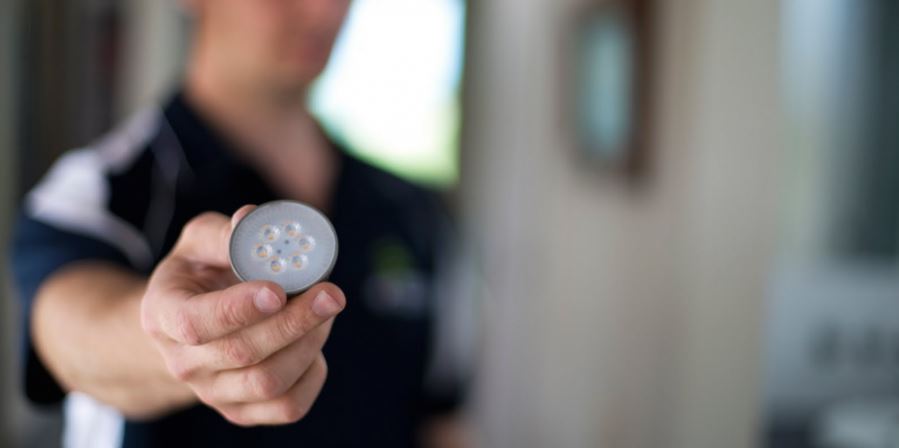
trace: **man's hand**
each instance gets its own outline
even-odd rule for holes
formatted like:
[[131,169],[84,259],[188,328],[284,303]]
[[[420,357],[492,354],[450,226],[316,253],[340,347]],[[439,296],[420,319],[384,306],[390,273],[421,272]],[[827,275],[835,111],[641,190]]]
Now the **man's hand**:
[[228,253],[229,238],[235,224],[254,207],[246,206],[236,212],[230,221],[226,216],[214,213],[200,215],[187,224],[171,254],[159,264],[150,278],[141,307],[141,325],[155,343],[172,375],[190,386],[200,400],[215,409],[231,422],[240,425],[284,424],[300,420],[311,407],[325,381],[327,368],[321,350],[330,332],[334,317],[345,307],[343,292],[333,284],[322,283],[288,302],[282,288],[275,283],[262,281],[239,282],[231,271]]

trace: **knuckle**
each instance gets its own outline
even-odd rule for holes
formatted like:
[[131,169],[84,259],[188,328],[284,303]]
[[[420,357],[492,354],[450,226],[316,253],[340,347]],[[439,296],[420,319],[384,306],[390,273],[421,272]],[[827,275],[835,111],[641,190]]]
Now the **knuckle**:
[[189,363],[178,359],[171,359],[167,361],[167,366],[170,373],[178,380],[182,382],[188,382],[196,375],[196,368]]
[[316,360],[314,364],[313,368],[315,368],[320,375],[326,378],[329,370],[327,362],[323,354],[319,353],[319,355]]
[[308,325],[302,314],[294,309],[289,312],[282,313],[282,315],[278,322],[278,328],[282,337],[288,340],[293,340],[302,336],[308,332]]
[[234,300],[222,300],[218,302],[219,311],[218,315],[220,316],[221,322],[229,328],[235,328],[244,326],[246,322],[242,312],[241,302]]
[[246,367],[254,364],[258,361],[254,352],[248,344],[241,339],[233,338],[229,338],[224,341],[223,354],[226,360],[237,367]]
[[295,400],[282,400],[276,404],[275,414],[277,419],[284,423],[294,423],[304,418],[309,413],[309,407],[300,403]]
[[209,224],[214,222],[216,213],[212,212],[205,212],[196,216],[187,222],[183,228],[180,237],[181,242],[183,245],[186,241],[190,241],[202,237],[202,233],[204,228],[208,227]]
[[243,427],[247,427],[254,426],[252,422],[244,418],[239,412],[230,410],[219,410],[220,414],[227,420],[231,423],[238,426]]
[[172,335],[178,340],[189,345],[199,345],[202,341],[200,337],[195,324],[190,314],[185,309],[181,309],[176,312],[174,319],[174,330],[176,334]]
[[283,380],[277,375],[265,369],[259,368],[249,369],[246,375],[246,383],[251,395],[256,398],[266,401],[279,397],[284,393],[286,388]]
[[151,314],[146,309],[142,309],[140,315],[140,319],[141,327],[144,333],[150,336],[155,339],[158,339],[161,335],[161,331],[158,324]]
[[188,221],[184,227],[183,234],[190,235],[194,233],[206,224],[212,221],[215,216],[214,212],[207,211],[197,215]]
[[214,405],[218,400],[218,395],[216,392],[215,388],[195,387],[193,391],[199,400],[201,402],[210,406],[214,406]]
[[198,229],[200,225],[199,217],[195,217],[186,223],[182,229],[180,237],[182,241],[191,239],[198,233]]

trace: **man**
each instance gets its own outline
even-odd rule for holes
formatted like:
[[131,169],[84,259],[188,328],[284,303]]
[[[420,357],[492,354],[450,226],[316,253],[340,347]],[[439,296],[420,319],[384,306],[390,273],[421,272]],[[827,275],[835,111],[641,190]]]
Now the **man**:
[[[26,393],[37,402],[57,402],[68,394],[66,442],[71,445],[174,446],[416,446],[428,423],[452,410],[459,398],[456,384],[445,369],[427,373],[433,354],[432,319],[443,224],[434,196],[346,155],[328,140],[305,108],[307,88],[325,66],[350,0],[195,0],[188,3],[196,19],[192,49],[182,89],[160,110],[143,112],[93,146],[66,154],[29,195],[14,238],[14,272],[28,322]],[[299,200],[323,210],[333,222],[340,240],[340,255],[329,280],[292,299],[274,282],[238,282],[228,267],[227,242],[233,225],[257,204],[280,198]]]

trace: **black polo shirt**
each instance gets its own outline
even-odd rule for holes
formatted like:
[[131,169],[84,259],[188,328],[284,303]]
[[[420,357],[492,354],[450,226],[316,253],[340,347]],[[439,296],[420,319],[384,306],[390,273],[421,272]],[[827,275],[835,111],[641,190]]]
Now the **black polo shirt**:
[[[414,446],[417,428],[430,413],[449,411],[458,401],[458,389],[453,382],[428,382],[428,365],[432,357],[435,283],[447,223],[435,195],[354,158],[335,145],[341,163],[329,215],[339,236],[340,252],[330,280],[343,288],[349,304],[336,321],[324,350],[330,373],[322,392],[307,417],[295,424],[272,427],[243,428],[233,425],[204,404],[148,422],[124,422],[123,447],[175,446],[212,447],[247,446],[338,446],[393,447]],[[51,274],[71,262],[94,259],[108,261],[147,275],[172,247],[185,223],[200,212],[213,211],[230,214],[242,205],[282,199],[261,173],[241,163],[228,143],[178,93],[161,109],[146,111],[89,147],[65,154],[28,196],[14,234],[12,263],[18,294],[23,302],[25,327],[37,288]],[[35,402],[56,403],[66,396],[35,354],[27,327],[24,333],[26,394]],[[71,350],[92,350],[88,346]]]

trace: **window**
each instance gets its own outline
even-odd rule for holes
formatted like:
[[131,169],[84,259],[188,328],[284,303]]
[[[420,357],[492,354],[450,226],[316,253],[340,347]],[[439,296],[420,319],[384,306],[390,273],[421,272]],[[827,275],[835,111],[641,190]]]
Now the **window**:
[[361,158],[410,180],[438,187],[449,187],[455,183],[458,175],[458,140],[461,114],[459,94],[464,55],[465,4],[463,0],[355,0],[343,31],[336,44],[330,65],[313,89],[310,107],[330,134]]

